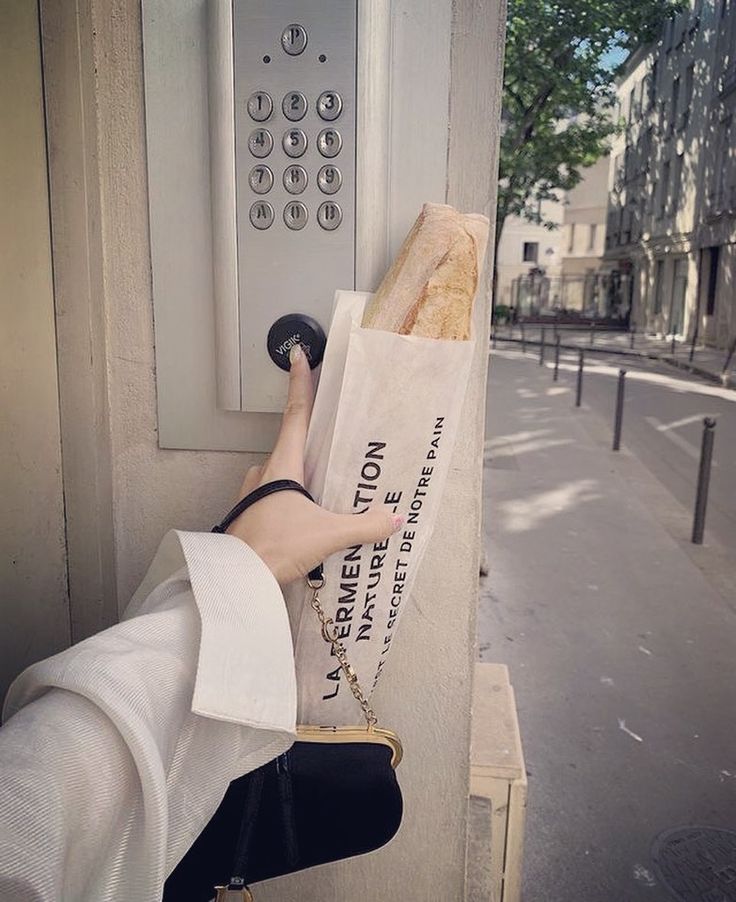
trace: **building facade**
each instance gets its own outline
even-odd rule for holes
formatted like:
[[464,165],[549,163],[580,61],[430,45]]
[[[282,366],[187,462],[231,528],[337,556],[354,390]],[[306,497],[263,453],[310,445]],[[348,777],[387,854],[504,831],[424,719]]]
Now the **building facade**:
[[539,212],[544,220],[555,225],[552,229],[510,216],[505,223],[498,250],[496,304],[515,308],[518,314],[525,316],[566,312],[603,316],[607,293],[605,286],[609,276],[600,272],[604,251],[607,203],[608,160],[606,156],[584,171],[582,181],[558,201],[544,201]]
[[726,348],[736,335],[736,302],[732,293],[736,268],[736,132],[732,124],[736,98],[736,2],[732,0],[692,0],[690,7],[666,22],[657,41],[632,53],[618,84],[618,116],[624,126],[613,142],[609,172],[605,259],[623,304],[630,304],[632,320],[637,327],[656,334],[699,339]]
[[517,307],[523,304],[523,286],[528,283],[535,285],[545,279],[559,280],[561,270],[561,259],[563,210],[562,202],[545,201],[541,204],[540,215],[544,220],[555,224],[555,228],[549,229],[516,216],[509,216],[504,224],[497,254],[496,289],[496,307]]

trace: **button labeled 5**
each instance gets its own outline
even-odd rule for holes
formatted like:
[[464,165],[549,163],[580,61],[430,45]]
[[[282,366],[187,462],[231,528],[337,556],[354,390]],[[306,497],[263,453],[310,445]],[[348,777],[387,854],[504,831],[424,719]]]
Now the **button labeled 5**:
[[300,129],[293,129],[284,133],[282,144],[284,150],[287,155],[293,158],[301,157],[305,152],[307,148],[307,135]]

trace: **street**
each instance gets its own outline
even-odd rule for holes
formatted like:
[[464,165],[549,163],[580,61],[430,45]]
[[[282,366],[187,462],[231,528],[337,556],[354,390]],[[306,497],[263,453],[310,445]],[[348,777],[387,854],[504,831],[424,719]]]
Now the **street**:
[[[736,555],[736,392],[709,384],[651,360],[630,360],[624,357],[592,354],[586,359],[583,397],[586,404],[612,426],[619,368],[627,369],[623,442],[688,511],[693,510],[703,423],[704,416],[716,417],[717,425],[707,519],[707,528],[713,537]],[[561,356],[560,385],[571,385],[577,370],[577,355],[564,352]]]
[[[688,379],[652,363],[629,375],[621,452],[611,452],[611,432],[618,366],[634,367],[620,358],[591,361],[586,373],[583,408],[574,409],[574,357],[563,358],[558,384],[533,355],[500,349],[492,354],[488,387],[485,468],[485,539],[491,572],[482,580],[478,632],[480,660],[507,663],[515,690],[529,783],[523,902],[631,902],[705,898],[710,885],[698,886],[699,895],[674,895],[675,884],[664,879],[656,840],[668,829],[692,825],[736,829],[736,753],[732,718],[736,703],[736,617],[733,600],[723,588],[734,581],[734,393]],[[715,460],[704,548],[688,546],[702,416],[718,416]],[[732,555],[720,551],[720,539]]]

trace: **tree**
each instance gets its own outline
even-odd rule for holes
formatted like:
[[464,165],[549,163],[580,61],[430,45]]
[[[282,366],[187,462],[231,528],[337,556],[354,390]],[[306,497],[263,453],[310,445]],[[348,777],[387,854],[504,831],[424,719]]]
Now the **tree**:
[[540,202],[559,199],[582,179],[582,171],[607,152],[607,140],[619,126],[611,113],[615,98],[615,77],[624,57],[636,47],[654,40],[664,20],[687,5],[684,0],[515,0],[508,0],[507,33],[496,235],[496,250],[506,218],[513,214],[551,229],[556,226],[542,218]]

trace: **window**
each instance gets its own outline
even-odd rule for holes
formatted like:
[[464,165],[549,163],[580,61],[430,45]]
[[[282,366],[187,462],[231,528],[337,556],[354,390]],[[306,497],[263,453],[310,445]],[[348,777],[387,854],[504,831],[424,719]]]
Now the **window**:
[[709,269],[706,302],[706,315],[711,316],[715,314],[717,280],[720,254],[720,246],[709,247]]
[[680,77],[678,76],[673,80],[672,87],[672,94],[671,111],[669,125],[669,133],[671,134],[675,129],[678,112],[679,95],[680,87]]
[[672,189],[673,203],[674,210],[680,207],[683,194],[682,186],[683,166],[684,154],[678,154],[675,160],[674,180]]
[[595,248],[597,233],[597,224],[594,223],[589,225],[589,237],[588,250],[592,250]]
[[691,64],[686,71],[684,100],[683,105],[683,109],[678,124],[680,129],[686,129],[688,124],[694,89],[694,64]]
[[630,126],[635,117],[635,88],[632,88],[629,95],[628,116],[628,122]]
[[539,242],[523,242],[523,262],[531,262],[536,263],[538,259]]
[[648,108],[650,109],[654,107],[656,99],[657,86],[658,66],[657,60],[654,60],[651,70],[649,80],[649,87]]
[[664,163],[662,173],[662,178],[660,190],[660,195],[659,218],[663,217],[667,213],[668,205],[668,200],[670,181],[671,164],[669,160]]
[[664,260],[660,259],[656,260],[654,292],[654,300],[653,313],[658,314],[662,312],[662,308],[664,271]]
[[569,228],[568,245],[568,252],[572,253],[574,249],[575,231],[575,223],[571,223]]

